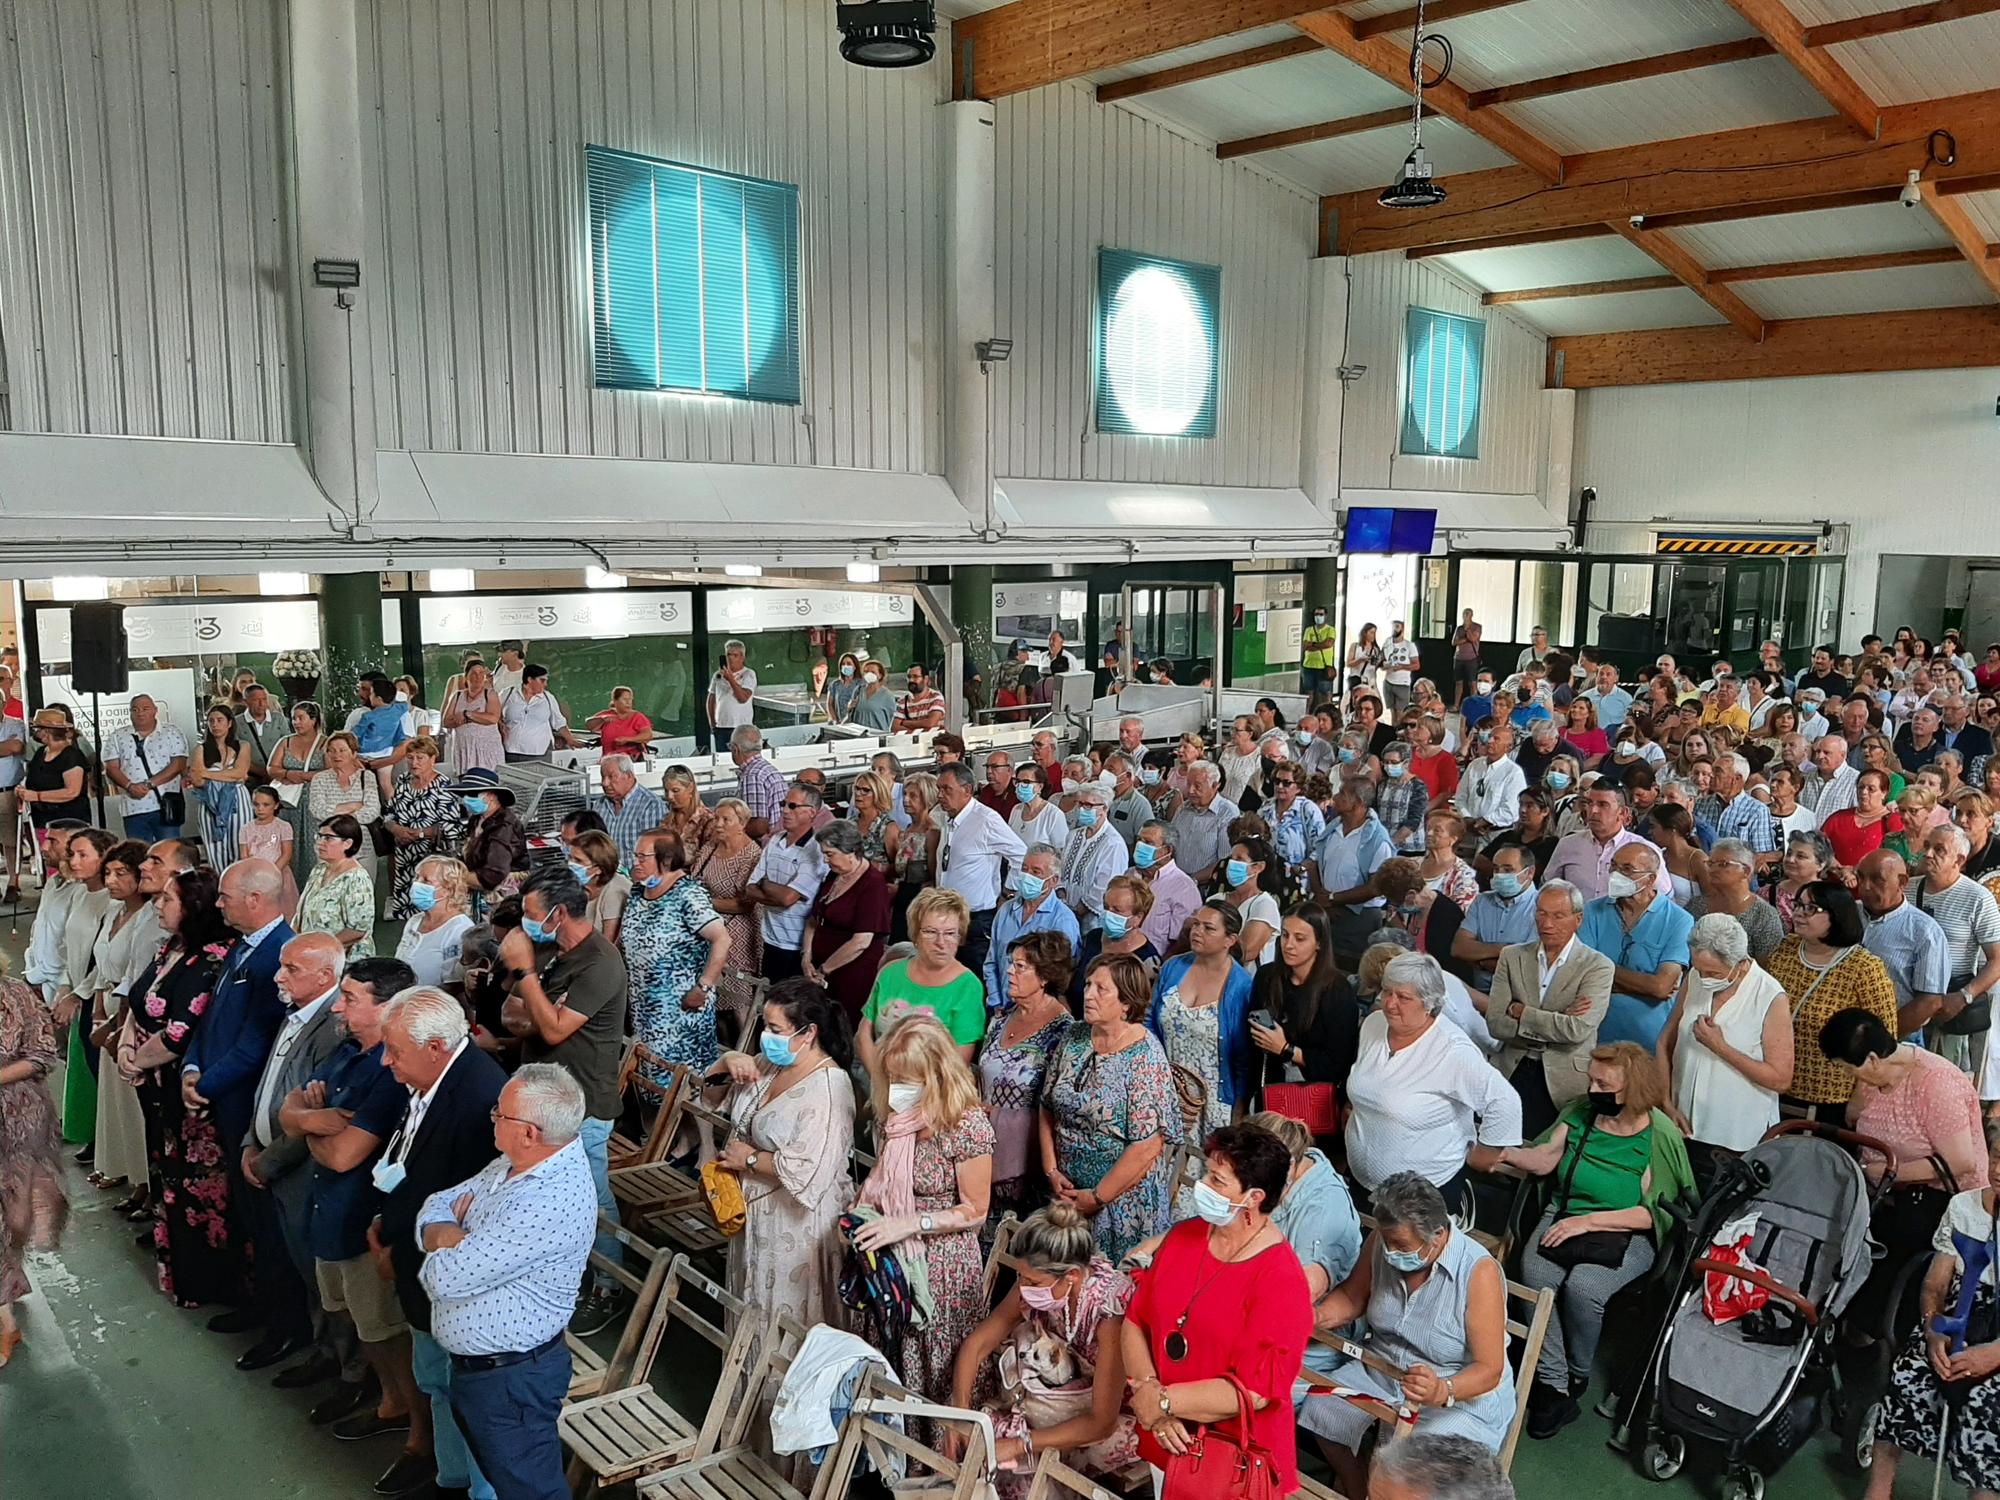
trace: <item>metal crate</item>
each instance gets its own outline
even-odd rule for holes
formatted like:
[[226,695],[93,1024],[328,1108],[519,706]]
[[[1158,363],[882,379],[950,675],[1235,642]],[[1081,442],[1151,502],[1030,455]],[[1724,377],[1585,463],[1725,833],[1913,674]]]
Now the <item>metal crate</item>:
[[589,799],[589,773],[540,762],[519,762],[505,765],[499,769],[501,784],[514,793],[517,811],[530,837],[556,838],[566,816],[585,807]]

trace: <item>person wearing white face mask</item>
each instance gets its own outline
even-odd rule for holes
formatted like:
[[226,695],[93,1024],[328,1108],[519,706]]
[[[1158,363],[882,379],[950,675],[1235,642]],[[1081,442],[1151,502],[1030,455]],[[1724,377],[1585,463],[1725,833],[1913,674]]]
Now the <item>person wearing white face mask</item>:
[[[1014,1287],[970,1335],[956,1358],[950,1404],[968,1410],[987,1364],[1011,1346],[1013,1357],[995,1363],[1001,1402],[985,1409],[994,1423],[999,1470],[994,1482],[1003,1500],[1024,1500],[1038,1456],[1058,1452],[1069,1466],[1094,1477],[1115,1474],[1137,1458],[1136,1423],[1124,1400],[1123,1315],[1133,1290],[1130,1280],[1097,1250],[1086,1218],[1070,1204],[1058,1201],[1030,1215],[1016,1233],[1009,1252],[1022,1265]],[[1066,1354],[1067,1380],[1051,1385],[1051,1365],[1042,1357],[1055,1346]]]
[[[1497,1450],[1504,1440],[1516,1407],[1514,1376],[1506,1358],[1505,1287],[1500,1266],[1479,1243],[1453,1224],[1438,1188],[1418,1173],[1403,1171],[1382,1181],[1371,1200],[1377,1223],[1352,1274],[1314,1309],[1317,1327],[1336,1329],[1366,1315],[1365,1348],[1407,1371],[1399,1384],[1356,1359],[1337,1365],[1331,1379],[1390,1402],[1407,1401],[1420,1408],[1419,1427],[1429,1437],[1460,1436]],[[1303,1403],[1298,1425],[1317,1436],[1343,1495],[1366,1494],[1366,1469],[1357,1452],[1375,1419],[1340,1396],[1315,1396]]]
[[1205,1141],[1207,1170],[1192,1194],[1199,1217],[1177,1224],[1166,1234],[1150,1266],[1136,1275],[1137,1291],[1128,1309],[1121,1339],[1142,1457],[1159,1472],[1155,1492],[1167,1500],[1193,1495],[1197,1475],[1184,1475],[1176,1461],[1195,1449],[1208,1425],[1242,1422],[1253,1446],[1268,1455],[1276,1494],[1297,1489],[1296,1434],[1290,1400],[1314,1321],[1310,1288],[1298,1256],[1271,1218],[1286,1188],[1292,1163],[1289,1149],[1277,1137],[1250,1124],[1217,1129]]
[[888,734],[894,722],[896,694],[886,683],[884,666],[879,660],[869,659],[861,664],[862,690],[852,698],[847,721],[875,733]]
[[862,1251],[894,1250],[900,1260],[919,1259],[927,1275],[932,1312],[924,1327],[905,1336],[900,1353],[900,1377],[905,1387],[925,1400],[940,1401],[950,1394],[956,1355],[987,1312],[978,1231],[987,1219],[993,1176],[995,1136],[973,1074],[952,1037],[936,1019],[914,1015],[895,1024],[876,1051],[872,1086],[881,1145],[878,1161],[856,1197],[855,1210],[874,1212],[853,1238]]
[[1579,941],[1614,961],[1614,984],[1610,1006],[1599,1029],[1598,1042],[1633,1041],[1651,1050],[1656,1044],[1689,961],[1688,940],[1695,919],[1657,886],[1663,863],[1659,850],[1641,840],[1614,848],[1604,897],[1588,902]]

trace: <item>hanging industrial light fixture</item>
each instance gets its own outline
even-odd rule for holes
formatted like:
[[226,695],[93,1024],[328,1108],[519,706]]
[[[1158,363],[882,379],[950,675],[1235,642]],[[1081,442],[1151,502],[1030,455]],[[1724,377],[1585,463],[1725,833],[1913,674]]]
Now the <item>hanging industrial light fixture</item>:
[[[1442,203],[1447,197],[1446,189],[1433,177],[1433,167],[1425,153],[1421,137],[1424,90],[1444,81],[1451,69],[1452,53],[1448,40],[1441,36],[1427,36],[1424,27],[1424,0],[1417,0],[1411,59],[1413,106],[1413,145],[1394,182],[1377,196],[1382,206],[1401,208],[1426,208]],[[1427,84],[1423,75],[1424,49],[1432,41],[1442,50],[1442,64],[1437,77]]]
[[842,35],[840,52],[845,61],[874,68],[902,68],[922,65],[934,57],[936,22],[934,0],[843,0],[836,5],[837,23]]

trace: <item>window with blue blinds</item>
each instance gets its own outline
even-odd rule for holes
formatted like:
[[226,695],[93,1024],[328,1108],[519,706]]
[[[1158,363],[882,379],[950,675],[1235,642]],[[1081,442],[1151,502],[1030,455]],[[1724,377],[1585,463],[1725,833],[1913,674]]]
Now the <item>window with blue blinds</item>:
[[1406,374],[1407,391],[1400,446],[1403,453],[1469,459],[1477,458],[1485,324],[1479,320],[1412,307],[1407,314]]
[[1107,248],[1099,252],[1095,354],[1095,417],[1100,432],[1209,438],[1216,434],[1219,351],[1220,268]]
[[588,205],[592,271],[594,382],[599,387],[693,392],[788,404],[800,403],[799,208],[797,187],[662,161],[597,146],[587,146]]

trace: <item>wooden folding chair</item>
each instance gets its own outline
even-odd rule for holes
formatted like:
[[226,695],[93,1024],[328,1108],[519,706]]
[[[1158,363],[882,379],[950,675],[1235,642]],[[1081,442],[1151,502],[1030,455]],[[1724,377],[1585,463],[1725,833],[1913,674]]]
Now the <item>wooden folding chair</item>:
[[[726,1239],[715,1222],[697,1175],[660,1158],[611,1171],[611,1188],[629,1222],[655,1244],[672,1243],[696,1254],[719,1259],[726,1247]],[[684,1069],[681,1087],[675,1093],[671,1108],[659,1128],[663,1139],[670,1141],[689,1119],[726,1137],[733,1127],[728,1118],[697,1099],[698,1080]]]
[[[670,1149],[675,1108],[683,1090],[692,1086],[689,1068],[665,1062],[641,1043],[631,1043],[620,1063],[619,1097],[622,1101],[630,1090],[653,1102],[651,1120],[643,1139],[636,1142],[614,1132],[609,1141],[609,1166],[612,1171],[663,1159]],[[647,1066],[666,1072],[670,1081],[663,1086],[648,1075]]]
[[[695,1451],[705,1431],[726,1421],[741,1398],[756,1354],[770,1327],[718,1284],[694,1269],[685,1254],[674,1257],[657,1305],[622,1387],[566,1404],[558,1421],[562,1439],[573,1455],[569,1477],[573,1492],[582,1497],[597,1487],[625,1482],[665,1468]],[[669,1325],[678,1321],[723,1353],[721,1374],[701,1425],[679,1411],[649,1383],[653,1364]],[[704,1296],[735,1328],[731,1335],[688,1301],[690,1291]]]
[[574,1333],[564,1332],[572,1361],[572,1377],[567,1396],[573,1400],[624,1384],[648,1334],[670,1269],[669,1259],[625,1228],[600,1213],[598,1233],[615,1237],[628,1253],[647,1267],[643,1277],[636,1276],[622,1260],[616,1260],[592,1247],[588,1263],[633,1293],[633,1303],[612,1353],[606,1357]]
[[983,1275],[983,1292],[986,1303],[990,1308],[1003,1270],[1012,1270],[1017,1276],[1023,1264],[1011,1254],[1011,1244],[1021,1226],[1021,1221],[1011,1212],[1004,1216],[996,1227],[992,1246],[986,1260]]
[[1506,1328],[1509,1337],[1523,1339],[1521,1360],[1516,1375],[1516,1409],[1497,1457],[1503,1472],[1509,1472],[1525,1422],[1534,1379],[1544,1347],[1550,1321],[1554,1314],[1555,1291],[1552,1287],[1538,1290],[1509,1279],[1506,1283],[1508,1314]]
[[1057,1451],[1046,1451],[1038,1461],[1026,1500],[1059,1500],[1066,1494],[1085,1500],[1123,1500],[1122,1495],[1103,1487],[1087,1476],[1063,1462]]

